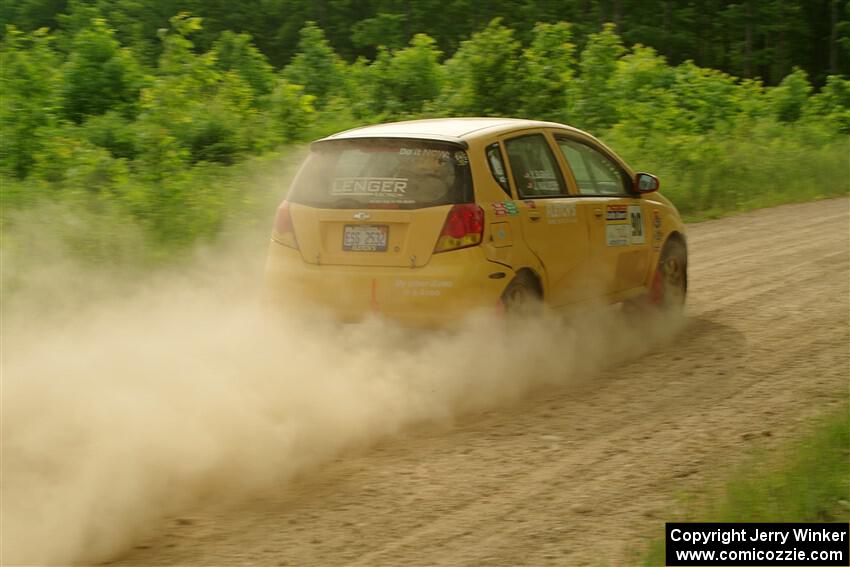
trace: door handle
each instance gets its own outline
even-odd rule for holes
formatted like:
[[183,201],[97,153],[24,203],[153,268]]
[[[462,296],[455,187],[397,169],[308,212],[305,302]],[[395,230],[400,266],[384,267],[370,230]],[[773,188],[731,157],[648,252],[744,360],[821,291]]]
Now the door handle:
[[537,222],[542,218],[540,214],[538,213],[530,213],[529,212],[528,217],[531,222]]
[[594,212],[594,214],[597,218],[601,218],[603,213],[602,209],[600,208],[595,208],[593,212]]

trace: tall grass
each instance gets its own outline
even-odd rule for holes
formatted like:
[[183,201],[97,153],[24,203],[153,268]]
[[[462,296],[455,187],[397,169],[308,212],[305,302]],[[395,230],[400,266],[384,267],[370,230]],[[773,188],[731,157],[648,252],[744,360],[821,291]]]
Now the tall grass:
[[714,218],[738,211],[850,194],[850,137],[827,136],[813,124],[799,124],[783,125],[765,121],[748,128],[740,128],[734,132],[713,132],[702,135],[655,136],[636,140],[617,130],[604,139],[637,170],[655,173],[661,180],[661,191],[673,201],[682,215],[689,221]]
[[[775,455],[755,454],[731,474],[719,495],[704,495],[692,499],[699,504],[682,518],[670,518],[671,521],[730,522],[827,522],[846,521],[850,513],[850,409],[846,406],[827,415],[807,434],[785,445]],[[665,565],[665,554],[663,537],[651,541],[639,563],[648,566]]]

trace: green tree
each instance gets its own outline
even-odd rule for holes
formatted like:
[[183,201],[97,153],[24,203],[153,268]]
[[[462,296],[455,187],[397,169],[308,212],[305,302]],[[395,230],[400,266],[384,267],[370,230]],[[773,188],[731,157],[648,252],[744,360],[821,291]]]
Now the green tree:
[[267,133],[272,144],[286,143],[303,139],[304,135],[312,125],[315,119],[315,110],[312,103],[315,98],[311,95],[305,95],[303,86],[290,84],[284,79],[280,79],[269,99],[268,112],[272,120],[272,133]]
[[615,25],[606,23],[601,32],[590,35],[586,46],[580,56],[580,75],[576,83],[575,95],[576,99],[573,113],[574,121],[590,130],[603,130],[618,122],[617,109],[617,100],[620,95],[613,83],[618,61],[625,51],[620,38],[615,32]]
[[740,89],[734,78],[719,71],[696,66],[693,62],[687,61],[675,69],[675,81],[672,87],[677,106],[684,111],[681,129],[693,132],[707,132],[717,127],[720,123],[732,121],[742,109],[741,99],[735,95]]
[[540,23],[535,26],[531,45],[523,51],[524,82],[522,90],[522,113],[524,117],[555,121],[564,120],[567,113],[567,94],[573,80],[575,60],[574,55],[575,47],[571,42],[572,36],[570,25],[564,22],[554,24]]
[[43,143],[33,156],[35,164],[32,177],[52,184],[57,188],[71,192],[86,191],[90,193],[111,193],[112,189],[127,181],[128,169],[125,160],[115,158],[106,150],[96,146],[86,140],[79,128],[66,124],[46,129]]
[[388,109],[395,114],[415,114],[422,111],[426,103],[433,100],[439,95],[443,81],[443,70],[439,62],[441,54],[432,38],[424,34],[418,34],[410,41],[410,46],[394,53],[389,61],[386,78],[384,82],[385,91],[376,94],[388,98]]
[[[184,13],[171,19],[172,30],[161,34],[164,46],[156,74],[141,94],[140,137],[148,141],[141,144],[144,153],[150,148],[152,156],[140,156],[154,178],[161,178],[186,157],[192,162],[205,161],[232,163],[239,155],[252,147],[252,140],[244,126],[256,121],[258,115],[252,88],[236,71],[222,71],[217,68],[217,60],[214,52],[196,54],[189,36],[201,28],[200,19]],[[174,143],[184,150],[177,152]]]
[[401,49],[405,43],[405,35],[404,31],[405,15],[379,12],[375,17],[367,18],[357,22],[352,27],[352,43],[358,48],[383,46],[392,49]]
[[514,37],[514,31],[502,25],[500,18],[495,18],[481,31],[474,34],[469,40],[463,41],[454,56],[446,62],[445,69],[447,80],[441,94],[438,105],[448,113],[454,115],[508,116],[517,114],[521,107],[522,77],[520,62],[520,43]]
[[115,111],[109,111],[101,115],[88,117],[80,127],[85,138],[94,145],[108,150],[113,157],[133,160],[136,156],[138,147],[133,122]]
[[71,54],[62,68],[63,77],[61,95],[64,115],[79,124],[85,116],[101,114],[113,109],[129,117],[135,114],[142,77],[141,70],[129,50],[122,48],[114,37],[114,31],[108,27],[106,21],[101,18],[97,18],[73,37]]
[[812,116],[835,126],[837,131],[844,134],[850,134],[850,80],[844,79],[838,76],[829,76],[822,91],[810,98],[808,108]]
[[315,97],[317,107],[322,108],[329,102],[331,98],[342,93],[344,88],[344,64],[330,46],[323,31],[313,22],[309,22],[301,29],[297,53],[290,64],[283,71],[283,78],[293,84],[298,84],[303,86],[306,93]]
[[263,54],[253,45],[251,36],[247,34],[239,34],[229,31],[224,31],[213,45],[212,51],[216,62],[216,68],[222,71],[234,71],[246,82],[251,86],[257,96],[268,94],[272,91],[276,82],[273,69]]
[[782,122],[795,122],[800,119],[803,114],[812,87],[804,70],[796,68],[783,79],[779,86],[772,89],[770,95],[772,101],[774,113],[777,119]]
[[619,94],[616,111],[621,128],[625,128],[634,136],[646,137],[651,133],[674,131],[682,123],[681,114],[672,87],[674,83],[674,71],[654,49],[637,44],[630,52],[618,60],[615,73],[611,81],[614,91]]
[[389,50],[383,47],[379,47],[375,60],[370,63],[365,57],[360,57],[348,68],[346,76],[346,95],[350,103],[350,109],[353,116],[358,118],[373,117],[381,115],[386,111],[388,101],[380,94],[384,91],[391,57]]
[[58,71],[60,61],[51,45],[53,39],[44,28],[27,35],[13,27],[8,27],[0,48],[0,131],[0,162],[4,174],[25,178],[34,165],[34,157],[44,142],[43,128],[57,124],[59,113],[58,91],[61,80]]

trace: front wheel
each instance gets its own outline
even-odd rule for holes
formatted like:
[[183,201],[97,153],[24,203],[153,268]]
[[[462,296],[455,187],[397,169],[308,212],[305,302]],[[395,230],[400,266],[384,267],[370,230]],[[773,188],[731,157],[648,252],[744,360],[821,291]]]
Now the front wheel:
[[681,311],[684,306],[687,289],[687,253],[683,244],[677,240],[669,240],[664,246],[654,278],[650,296],[651,303],[667,311]]

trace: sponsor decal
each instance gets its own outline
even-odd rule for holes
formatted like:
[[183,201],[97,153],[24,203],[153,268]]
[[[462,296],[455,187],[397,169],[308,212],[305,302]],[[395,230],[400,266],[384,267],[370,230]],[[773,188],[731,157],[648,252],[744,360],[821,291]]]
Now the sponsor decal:
[[523,203],[529,208],[537,208],[537,205],[535,201],[531,200],[524,200]]
[[407,178],[354,177],[341,177],[334,179],[331,190],[331,194],[336,195],[365,195],[369,196],[378,195],[405,195],[408,182]]
[[[641,205],[606,205],[606,230],[606,241],[609,246],[620,246],[634,244],[643,244],[646,242],[645,237]],[[623,235],[625,235],[625,242],[623,242]]]
[[607,246],[629,246],[630,240],[631,226],[624,224],[610,224],[606,226],[606,242]]
[[524,173],[524,177],[531,179],[539,179],[548,180],[555,179],[554,175],[550,172],[542,169],[536,170],[530,170]]
[[523,174],[525,189],[531,191],[535,191],[543,193],[552,193],[556,194],[560,192],[560,186],[556,178],[552,172],[540,169],[541,170],[532,170],[528,171]]
[[653,213],[653,250],[659,250],[661,247],[661,243],[663,235],[662,228],[662,219],[660,211],[654,208]]
[[628,210],[626,205],[607,205],[606,210],[606,222],[623,222],[627,221]]
[[628,216],[630,223],[631,230],[630,237],[630,244],[645,244],[645,239],[642,215],[642,210],[640,205],[628,205]]
[[[449,159],[450,154],[447,150],[442,150],[418,148],[399,148],[398,155],[409,156],[425,156],[438,157],[444,159]],[[465,152],[456,152],[459,153],[464,153],[465,156]]]
[[469,161],[467,154],[463,151],[456,151],[454,155],[455,161],[459,165],[464,166],[468,165]]
[[395,282],[395,288],[401,290],[403,295],[414,297],[432,297],[441,296],[444,290],[454,287],[454,282],[450,280],[407,280],[397,279]]
[[577,218],[576,213],[576,207],[574,203],[550,203],[545,207],[547,219],[547,224],[570,224],[575,223]]
[[507,201],[509,202],[496,202],[492,203],[492,205],[495,215],[500,216],[504,216],[509,215],[513,216],[518,214],[518,210],[517,205],[513,202]]

